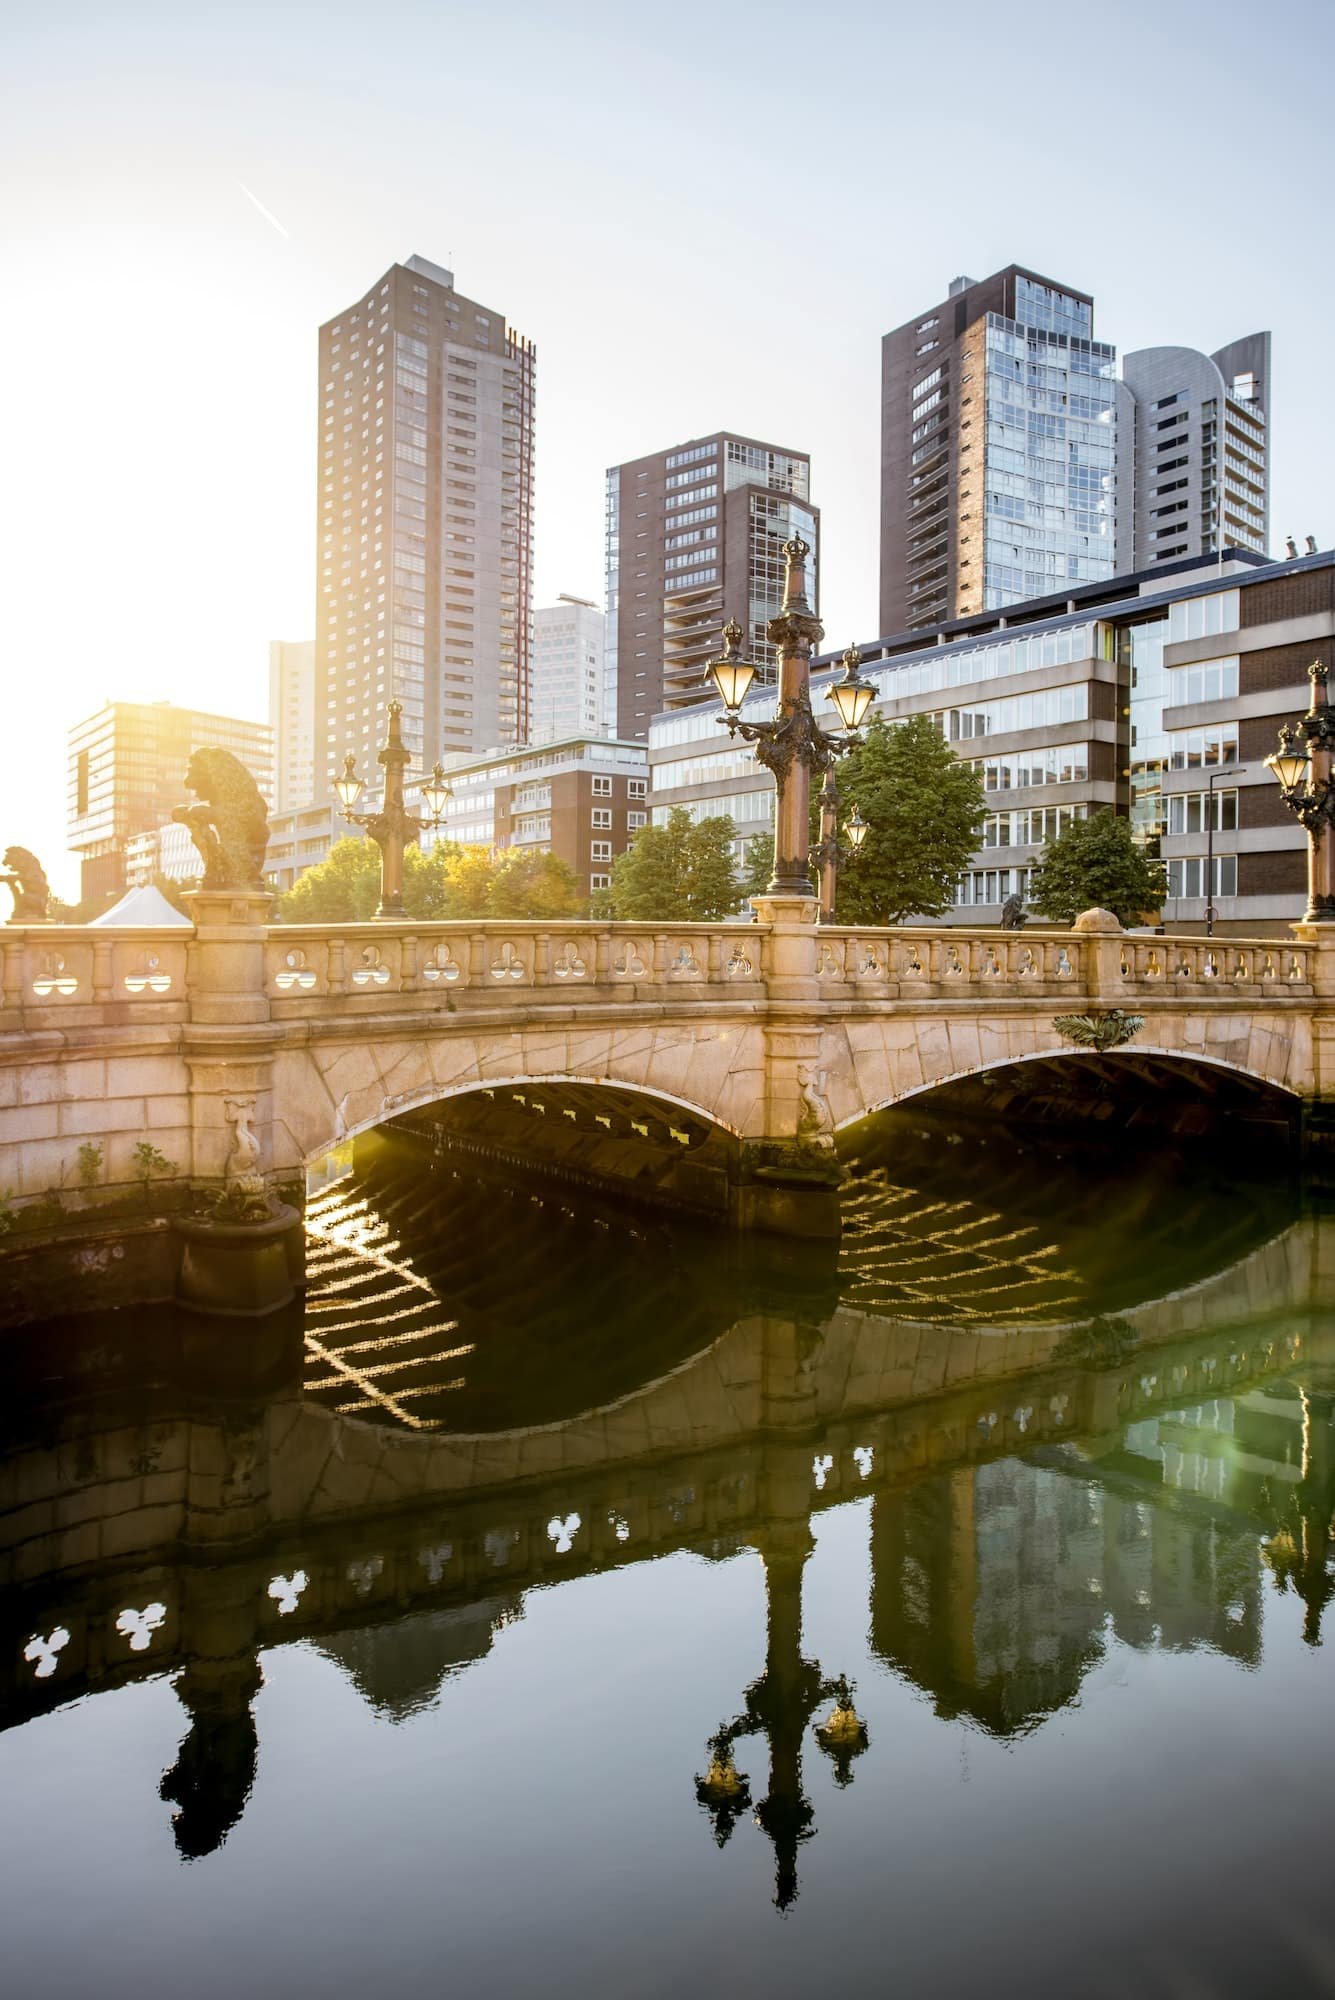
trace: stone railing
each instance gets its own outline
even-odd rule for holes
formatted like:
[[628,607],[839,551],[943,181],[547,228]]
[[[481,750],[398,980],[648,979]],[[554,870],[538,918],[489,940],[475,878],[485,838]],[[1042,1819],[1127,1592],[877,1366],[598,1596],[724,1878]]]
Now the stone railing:
[[44,925],[10,927],[0,931],[0,1028],[36,1030],[129,1022],[181,1021],[188,1018],[188,956],[193,934],[185,930],[119,929]]
[[347,926],[283,926],[271,930],[265,953],[265,985],[275,1017],[324,1013],[331,1002],[360,1012],[382,1008],[391,997],[397,1006],[435,1010],[445,1003],[487,1006],[515,1000],[567,1006],[581,995],[633,999],[764,998],[770,930],[763,926],[498,922],[395,925],[378,922]]
[[1142,998],[1156,991],[1199,997],[1239,992],[1248,996],[1311,995],[1315,989],[1317,948],[1272,940],[1215,940],[1112,934],[901,929],[855,931],[831,928],[816,932],[816,974],[826,997],[845,994],[891,999],[936,998]]
[[[759,924],[534,923],[484,922],[270,926],[254,931],[253,1018],[307,1018],[339,1013],[492,1008],[512,1004],[757,1002],[771,998],[828,1002],[954,1000],[1142,1001],[1159,994],[1199,1002],[1230,997],[1296,999],[1325,992],[1332,979],[1316,943],[1099,933],[942,929],[865,929]],[[43,925],[0,929],[0,1032],[189,1020],[196,978],[211,991],[194,955],[211,948],[192,932]]]

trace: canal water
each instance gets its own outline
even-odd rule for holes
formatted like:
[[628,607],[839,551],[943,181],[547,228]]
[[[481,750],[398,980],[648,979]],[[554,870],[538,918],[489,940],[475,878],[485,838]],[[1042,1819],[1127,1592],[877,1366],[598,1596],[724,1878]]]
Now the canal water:
[[1180,1996],[1335,1993],[1328,1822],[1335,1772],[1329,1609],[1335,1481],[1335,1217],[1212,1152],[1134,1154],[943,1128],[904,1115],[879,1125],[853,1163],[839,1251],[727,1240],[540,1181],[496,1180],[389,1136],[332,1169],[310,1206],[310,1289],[302,1314],[256,1349],[245,1323],[212,1329],[151,1311],[11,1336],[5,1349],[0,1869],[5,1991],[59,2000],[78,1994],[513,1996],[810,1994]]

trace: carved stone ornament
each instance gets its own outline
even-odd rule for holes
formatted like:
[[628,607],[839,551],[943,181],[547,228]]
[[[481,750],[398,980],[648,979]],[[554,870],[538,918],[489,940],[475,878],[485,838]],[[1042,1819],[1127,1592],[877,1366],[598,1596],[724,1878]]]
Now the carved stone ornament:
[[205,864],[202,887],[207,890],[265,890],[263,871],[269,835],[267,809],[253,775],[230,751],[216,747],[204,747],[192,754],[184,783],[198,796],[200,804],[175,808],[172,820],[185,825]]
[[826,1072],[815,1063],[798,1063],[797,1070],[800,1104],[795,1135],[800,1145],[819,1151],[834,1151],[835,1121],[825,1092]]
[[50,894],[48,881],[40,864],[31,852],[17,846],[11,846],[4,852],[3,863],[4,872],[0,878],[9,889],[13,900],[13,909],[9,921],[16,924],[42,922],[48,917]]
[[1113,1009],[1101,1014],[1066,1015],[1054,1018],[1054,1028],[1063,1038],[1080,1046],[1106,1051],[1128,1043],[1144,1025],[1144,1017]]

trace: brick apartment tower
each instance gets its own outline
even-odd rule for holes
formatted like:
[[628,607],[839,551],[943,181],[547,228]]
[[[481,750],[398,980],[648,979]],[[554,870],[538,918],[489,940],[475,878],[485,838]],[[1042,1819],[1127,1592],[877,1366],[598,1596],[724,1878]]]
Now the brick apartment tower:
[[604,729],[624,741],[645,741],[654,713],[712,698],[700,676],[720,647],[722,626],[733,617],[742,626],[749,655],[770,675],[776,666],[765,628],[781,605],[784,575],[783,542],[799,532],[814,551],[808,568],[813,604],[819,605],[819,512],[810,505],[810,462],[807,455],[732,434],[718,433],[608,469],[606,521],[607,628],[604,661]]
[[894,634],[1059,591],[1064,583],[1096,581],[1115,573],[1116,419],[1113,348],[1092,339],[1093,299],[1015,265],[979,282],[958,277],[944,300],[883,337],[882,358],[881,633]]
[[315,768],[317,797],[324,798],[346,752],[354,754],[361,775],[379,787],[376,760],[391,696],[403,702],[403,734],[418,767],[444,753],[470,753],[527,739],[530,665],[534,348],[506,324],[504,315],[457,294],[451,273],[417,256],[391,268],[363,297],[320,329]]

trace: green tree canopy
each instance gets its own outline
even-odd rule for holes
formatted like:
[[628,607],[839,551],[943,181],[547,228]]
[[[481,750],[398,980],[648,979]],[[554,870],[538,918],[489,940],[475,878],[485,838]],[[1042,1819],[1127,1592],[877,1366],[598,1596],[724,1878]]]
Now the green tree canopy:
[[1135,841],[1130,822],[1107,809],[1071,822],[1064,832],[1046,845],[1031,880],[1029,904],[1039,914],[1067,926],[1083,911],[1100,907],[1111,911],[1123,925],[1142,922],[1159,911],[1168,890],[1164,866]]
[[567,863],[551,853],[509,849],[497,859],[486,895],[486,915],[499,918],[530,919],[578,918],[583,913],[584,901],[580,883]]
[[893,726],[878,717],[869,725],[861,744],[844,760],[838,773],[842,827],[856,805],[869,828],[860,851],[842,864],[837,879],[836,915],[842,923],[895,924],[909,917],[943,915],[953,904],[957,881],[975,849],[984,817],[984,795],[980,776],[956,757],[927,715],[917,715]]
[[373,918],[380,896],[380,852],[371,842],[345,836],[334,843],[325,859],[301,875],[292,887],[279,898],[277,909],[280,921],[293,923],[360,922]]
[[715,921],[739,909],[745,890],[737,878],[732,851],[736,836],[733,820],[726,816],[693,821],[686,808],[673,808],[665,825],[647,825],[636,834],[631,846],[613,862],[611,891],[598,902],[599,913],[625,919],[648,921]]

